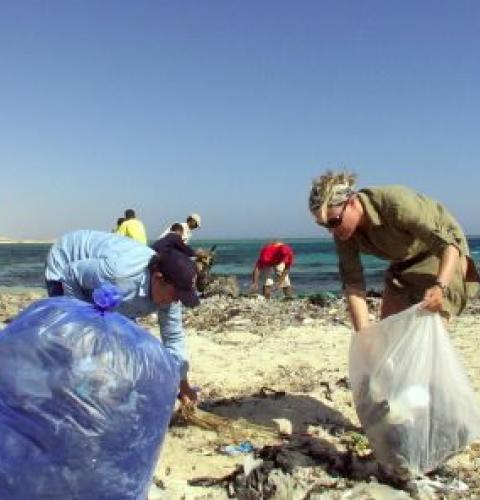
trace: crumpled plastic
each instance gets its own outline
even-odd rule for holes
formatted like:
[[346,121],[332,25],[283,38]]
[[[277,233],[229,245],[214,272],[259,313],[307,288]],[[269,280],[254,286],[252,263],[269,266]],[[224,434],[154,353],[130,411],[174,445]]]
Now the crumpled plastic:
[[219,449],[220,452],[227,455],[234,456],[254,452],[255,448],[248,440],[239,444],[235,444],[222,446]]
[[352,335],[350,350],[349,370],[354,402],[358,416],[378,460],[386,472],[405,480],[433,470],[480,435],[480,410],[478,401],[439,315],[422,310],[416,305]]
[[158,340],[133,322],[109,309],[118,303],[115,291],[110,289],[97,294],[97,304],[89,304],[66,296],[41,300],[31,305],[0,333],[0,496],[1,500],[145,499],[172,412],[179,382],[179,365]]

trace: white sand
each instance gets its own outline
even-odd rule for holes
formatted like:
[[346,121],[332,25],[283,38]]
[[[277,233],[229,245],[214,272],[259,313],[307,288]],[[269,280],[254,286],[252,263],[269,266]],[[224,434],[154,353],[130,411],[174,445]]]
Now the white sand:
[[[312,429],[312,423],[321,428],[321,422],[350,422],[357,425],[358,421],[352,404],[350,391],[335,384],[348,374],[347,362],[350,331],[346,326],[335,326],[325,323],[307,327],[297,327],[273,332],[262,337],[252,332],[231,331],[226,333],[206,335],[188,331],[188,341],[192,359],[191,382],[202,387],[201,397],[205,399],[243,396],[239,403],[215,408],[214,412],[234,418],[242,417],[254,423],[271,423],[274,418],[287,418],[292,422],[294,432],[301,433]],[[224,476],[233,470],[236,464],[243,463],[244,457],[228,457],[217,452],[216,447],[223,437],[189,425],[189,428],[173,427],[168,434],[155,475],[162,480],[171,499],[227,498],[223,487],[193,487],[187,485],[187,480],[201,476]],[[480,317],[466,314],[452,325],[451,336],[462,357],[477,394],[480,393]],[[462,453],[451,461],[453,467],[460,465],[468,470],[480,466],[480,459],[476,454]],[[249,396],[259,392],[263,386],[288,392],[285,397],[263,399]],[[326,382],[333,391],[330,401],[327,397]]]

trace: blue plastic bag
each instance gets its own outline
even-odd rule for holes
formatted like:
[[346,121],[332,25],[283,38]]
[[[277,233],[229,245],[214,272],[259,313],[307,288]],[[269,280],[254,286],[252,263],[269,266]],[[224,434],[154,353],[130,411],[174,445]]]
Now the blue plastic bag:
[[0,500],[60,499],[111,500],[145,499],[172,412],[179,382],[178,365],[159,340],[122,315],[106,310],[117,300],[112,288],[98,291],[94,295],[97,306],[67,297],[44,299],[33,304],[16,318],[0,335]]

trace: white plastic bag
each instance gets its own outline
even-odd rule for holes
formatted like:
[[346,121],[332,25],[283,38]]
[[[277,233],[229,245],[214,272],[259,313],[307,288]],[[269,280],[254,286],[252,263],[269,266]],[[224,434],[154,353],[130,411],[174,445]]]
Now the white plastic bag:
[[448,458],[480,435],[480,410],[477,398],[453,347],[439,315],[424,311],[416,305],[352,335],[349,366],[351,383],[357,414],[379,462],[387,472],[404,479],[433,470]]

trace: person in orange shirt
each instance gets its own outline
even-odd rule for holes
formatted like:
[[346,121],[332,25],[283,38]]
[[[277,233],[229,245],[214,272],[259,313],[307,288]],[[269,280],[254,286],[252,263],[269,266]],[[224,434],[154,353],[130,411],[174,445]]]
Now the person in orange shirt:
[[[276,241],[267,244],[261,250],[252,274],[252,280],[251,291],[255,293],[258,289],[260,279],[264,280],[263,295],[268,299],[271,297],[272,291],[282,288],[285,297],[292,297],[292,289],[288,273],[294,261],[294,252],[290,246],[280,241]],[[275,283],[272,277],[273,273],[276,278]]]

